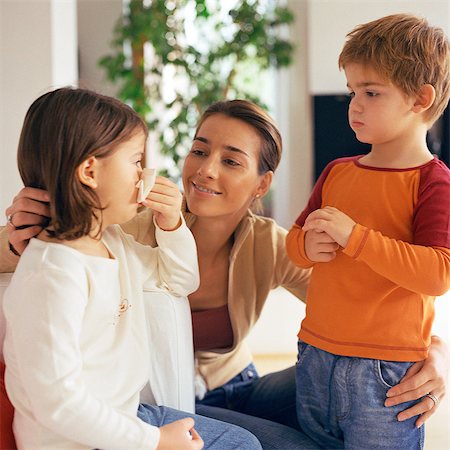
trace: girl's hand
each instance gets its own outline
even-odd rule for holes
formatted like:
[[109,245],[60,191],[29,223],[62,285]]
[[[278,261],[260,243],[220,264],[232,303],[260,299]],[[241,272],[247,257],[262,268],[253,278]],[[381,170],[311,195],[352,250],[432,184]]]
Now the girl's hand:
[[447,346],[441,339],[433,335],[428,357],[424,360],[416,363],[409,369],[400,383],[388,390],[387,394],[389,398],[385,401],[385,406],[393,406],[408,401],[422,398],[422,400],[410,408],[403,411],[397,417],[399,421],[403,421],[419,414],[415,424],[418,428],[435,413],[438,407],[432,399],[425,395],[431,392],[440,402],[446,394],[446,385],[448,377],[449,367],[449,354]]
[[24,187],[13,200],[12,205],[7,208],[5,214],[9,219],[7,226],[8,240],[11,245],[13,250],[19,254],[22,254],[30,239],[38,234],[48,222],[50,214],[49,197],[47,191],[28,187]]
[[161,176],[157,176],[154,186],[144,202],[141,204],[152,209],[157,223],[160,228],[166,231],[173,231],[181,225],[181,213],[182,195],[175,183],[166,178]]
[[203,448],[204,444],[203,440],[193,427],[195,421],[191,418],[185,418],[160,427],[160,440],[156,450],[171,450],[175,449],[180,450],[198,450]]

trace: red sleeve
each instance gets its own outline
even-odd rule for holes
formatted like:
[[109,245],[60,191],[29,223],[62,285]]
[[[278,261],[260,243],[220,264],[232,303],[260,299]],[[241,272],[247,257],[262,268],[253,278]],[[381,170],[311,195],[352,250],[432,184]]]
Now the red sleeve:
[[426,246],[450,248],[450,171],[443,162],[436,159],[433,164],[427,165],[421,170],[420,183],[418,191],[418,197],[413,219],[413,228],[414,244]]

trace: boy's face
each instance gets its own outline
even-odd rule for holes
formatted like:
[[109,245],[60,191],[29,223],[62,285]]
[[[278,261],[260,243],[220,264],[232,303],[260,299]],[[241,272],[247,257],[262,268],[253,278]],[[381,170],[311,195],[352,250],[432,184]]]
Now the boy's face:
[[401,90],[369,66],[358,63],[350,63],[345,66],[345,73],[351,98],[348,113],[349,124],[360,142],[376,145],[391,144],[400,145],[410,135],[412,130],[411,126],[418,120],[417,114],[412,111],[416,98],[409,97]]

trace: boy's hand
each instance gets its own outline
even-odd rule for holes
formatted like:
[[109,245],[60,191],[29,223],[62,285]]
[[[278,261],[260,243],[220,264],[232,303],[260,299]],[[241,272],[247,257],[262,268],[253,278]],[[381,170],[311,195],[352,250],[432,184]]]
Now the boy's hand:
[[332,260],[336,257],[336,252],[339,248],[339,245],[326,233],[322,231],[318,231],[313,229],[306,232],[305,237],[305,249],[306,255],[308,259],[314,262],[328,262]]
[[336,208],[329,206],[324,207],[324,208],[316,210],[309,214],[302,229],[305,231],[313,230],[325,232],[336,242],[342,247],[345,248],[353,229],[356,224],[351,218]]
[[160,228],[166,231],[173,231],[181,225],[181,218],[180,214],[182,201],[182,196],[176,184],[166,178],[158,175],[156,178],[155,184],[145,201],[141,204],[152,209],[157,223]]
[[198,450],[203,448],[204,444],[203,440],[193,427],[195,421],[191,418],[185,418],[160,427],[160,440],[156,450],[171,450],[175,449],[180,450]]
[[39,234],[48,221],[50,215],[49,198],[47,191],[28,187],[24,187],[13,200],[13,203],[6,209],[5,213],[9,220],[7,227],[8,239],[12,247],[18,254],[22,254],[28,243],[31,238]]

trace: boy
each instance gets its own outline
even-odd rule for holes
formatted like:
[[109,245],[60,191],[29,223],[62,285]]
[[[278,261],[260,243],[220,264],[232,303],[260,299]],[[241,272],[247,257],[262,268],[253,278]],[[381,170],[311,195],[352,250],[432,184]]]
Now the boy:
[[[423,19],[403,14],[397,14],[358,26],[350,33],[339,58],[339,67],[344,70],[351,99],[348,113],[350,125],[359,141],[372,144],[368,155],[339,159],[330,163],[318,179],[306,208],[297,219],[287,238],[287,253],[298,266],[314,268],[307,298],[307,311],[299,333],[299,358],[297,368],[297,400],[298,418],[304,430],[324,448],[418,449],[423,447],[423,428],[414,428],[414,419],[399,422],[395,415],[406,406],[385,408],[386,391],[403,377],[412,363],[426,358],[434,312],[434,298],[445,293],[450,288],[450,170],[431,154],[426,145],[426,132],[446,108],[450,94],[450,44],[442,30],[431,26]],[[440,401],[431,391],[428,395],[433,406]]]

